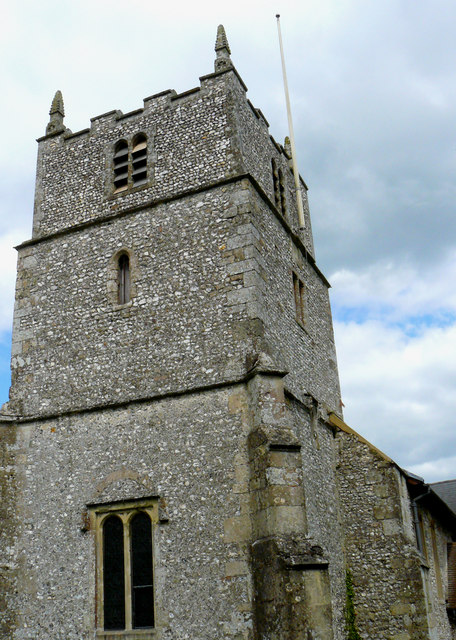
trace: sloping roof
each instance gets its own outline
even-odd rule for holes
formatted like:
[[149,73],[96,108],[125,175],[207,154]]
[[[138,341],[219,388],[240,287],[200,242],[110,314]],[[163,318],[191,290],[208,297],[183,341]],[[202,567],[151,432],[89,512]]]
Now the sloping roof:
[[429,484],[430,486],[435,493],[445,502],[452,511],[456,514],[456,479],[452,480],[444,481]]

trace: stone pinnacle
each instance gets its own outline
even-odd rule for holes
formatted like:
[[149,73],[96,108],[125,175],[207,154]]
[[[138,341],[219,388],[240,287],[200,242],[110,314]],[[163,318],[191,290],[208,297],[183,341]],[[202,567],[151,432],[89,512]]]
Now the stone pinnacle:
[[53,99],[49,113],[51,115],[55,113],[58,113],[62,115],[62,117],[65,115],[64,110],[63,96],[60,90],[57,90]]
[[215,67],[215,72],[222,71],[227,69],[234,68],[230,57],[231,52],[223,25],[219,25],[217,31],[217,35],[215,47],[216,54]]
[[50,120],[46,128],[46,135],[52,135],[60,133],[65,131],[65,127],[63,123],[64,114],[64,106],[62,94],[60,90],[56,91],[56,92],[52,102],[51,107],[49,112],[50,116]]
[[219,25],[217,31],[217,35],[215,47],[215,51],[217,52],[221,49],[225,48],[230,56],[231,52],[228,42],[225,30],[223,25]]

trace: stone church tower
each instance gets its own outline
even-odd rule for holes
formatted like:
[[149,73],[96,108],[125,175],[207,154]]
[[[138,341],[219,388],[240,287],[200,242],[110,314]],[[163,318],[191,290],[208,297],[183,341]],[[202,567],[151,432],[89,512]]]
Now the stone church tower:
[[1,637],[28,640],[129,639],[340,640],[344,639],[345,562],[336,470],[341,405],[327,282],[315,261],[308,207],[305,199],[305,228],[298,227],[290,153],[270,136],[266,119],[246,98],[246,87],[232,63],[224,29],[218,27],[215,71],[200,78],[200,86],[180,94],[170,90],[144,99],[144,106],[128,114],[112,111],[93,118],[89,129],[73,133],[65,127],[62,95],[57,92],[45,136],[39,139],[33,237],[19,246],[10,400],[2,409],[1,441],[0,570]]

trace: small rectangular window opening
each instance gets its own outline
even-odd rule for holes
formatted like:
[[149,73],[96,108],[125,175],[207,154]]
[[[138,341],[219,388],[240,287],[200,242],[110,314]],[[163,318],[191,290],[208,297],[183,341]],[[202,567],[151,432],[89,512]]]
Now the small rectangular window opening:
[[299,279],[297,275],[293,272],[293,286],[295,303],[295,307],[296,319],[300,324],[305,325],[306,321],[306,311],[305,290],[305,286],[303,282]]

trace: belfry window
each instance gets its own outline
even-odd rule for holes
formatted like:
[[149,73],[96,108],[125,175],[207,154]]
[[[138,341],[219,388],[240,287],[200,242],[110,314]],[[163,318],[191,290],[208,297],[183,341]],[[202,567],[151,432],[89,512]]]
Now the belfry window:
[[132,180],[134,185],[137,185],[145,183],[147,179],[147,141],[145,135],[140,134],[133,140],[132,157]]
[[147,183],[148,169],[147,164],[148,160],[147,153],[147,137],[143,133],[136,135],[133,141],[121,140],[116,144],[114,149],[113,164],[114,178],[113,176],[114,193],[118,193]]
[[128,145],[125,140],[120,140],[115,147],[114,160],[114,186],[115,192],[119,192],[128,189],[128,172],[129,160]]
[[[157,499],[137,499],[129,503],[118,503],[90,507],[95,519],[96,531],[98,572],[97,570],[98,631],[97,636],[111,638],[110,632],[124,632],[129,638],[131,630],[142,629],[151,629],[155,626],[154,603],[153,534],[154,526],[158,521],[158,506]],[[108,632],[103,635],[102,630]]]
[[130,262],[129,257],[126,253],[122,253],[118,260],[118,303],[122,305],[128,303],[130,300],[131,295],[130,292],[131,287],[130,270]]

